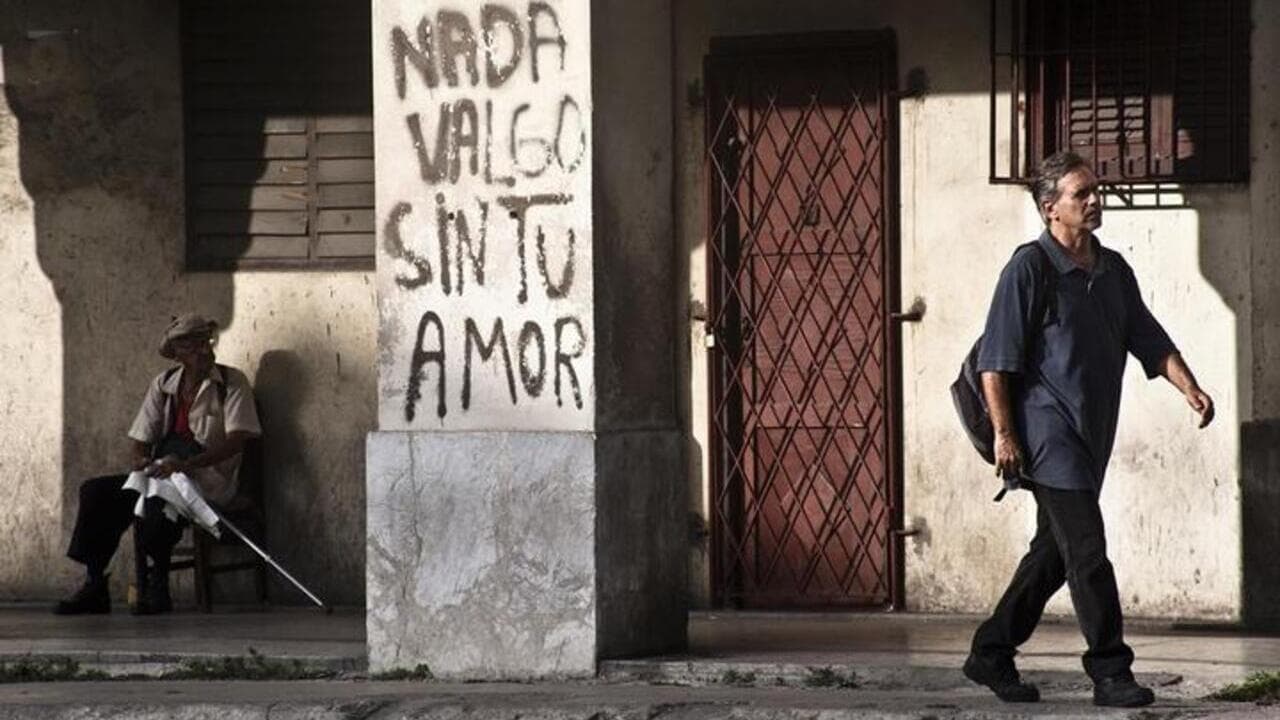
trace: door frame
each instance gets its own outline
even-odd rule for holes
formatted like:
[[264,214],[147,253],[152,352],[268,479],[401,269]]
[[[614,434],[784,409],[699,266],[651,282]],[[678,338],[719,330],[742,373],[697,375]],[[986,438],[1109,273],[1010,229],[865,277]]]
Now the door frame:
[[[703,69],[704,146],[702,163],[707,166],[712,149],[706,145],[714,135],[711,107],[714,99],[713,63],[735,58],[849,50],[880,55],[885,122],[881,160],[883,164],[884,268],[885,301],[881,319],[885,334],[885,421],[887,425],[886,479],[889,505],[888,572],[889,601],[881,607],[858,608],[864,610],[901,610],[905,608],[904,553],[903,460],[902,341],[901,322],[919,319],[901,309],[900,153],[898,100],[903,96],[899,91],[896,35],[890,28],[875,30],[833,31],[712,38]],[[712,607],[726,607],[728,602],[722,582],[724,557],[721,523],[713,506],[710,518],[710,583]],[[723,473],[722,462],[716,449],[722,441],[711,417],[705,417],[713,447],[709,459],[709,497],[714,498]],[[712,217],[716,184],[706,172],[704,185],[705,228],[713,228],[717,218]],[[714,253],[709,253],[705,271],[710,303],[720,302],[712,291],[719,262]],[[709,412],[715,411],[718,388],[716,359],[708,356],[708,368],[713,377],[709,385]],[[707,243],[714,242],[708,233]],[[707,349],[709,356],[717,350]]]

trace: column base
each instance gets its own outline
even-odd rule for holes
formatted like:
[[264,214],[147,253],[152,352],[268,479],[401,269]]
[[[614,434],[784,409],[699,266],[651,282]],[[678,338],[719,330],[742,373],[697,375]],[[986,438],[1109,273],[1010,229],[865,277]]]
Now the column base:
[[369,435],[367,445],[367,638],[370,672],[427,665],[437,677],[465,679],[518,679],[592,676],[596,668],[594,436],[587,432],[376,432]]

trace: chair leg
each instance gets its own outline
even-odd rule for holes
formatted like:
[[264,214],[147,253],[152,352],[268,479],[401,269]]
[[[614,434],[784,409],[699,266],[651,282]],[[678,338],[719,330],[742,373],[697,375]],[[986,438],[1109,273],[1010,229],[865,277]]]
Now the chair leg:
[[268,604],[267,590],[267,570],[265,562],[259,559],[254,569],[254,576],[255,588],[259,604],[265,606]]
[[134,543],[135,579],[135,592],[134,603],[140,602],[146,591],[148,579],[148,559],[144,547],[142,537],[142,519],[134,519],[132,531]]
[[193,569],[197,603],[204,613],[212,613],[212,574],[209,570],[210,561],[209,557],[210,551],[208,542],[202,535],[200,530],[193,528]]

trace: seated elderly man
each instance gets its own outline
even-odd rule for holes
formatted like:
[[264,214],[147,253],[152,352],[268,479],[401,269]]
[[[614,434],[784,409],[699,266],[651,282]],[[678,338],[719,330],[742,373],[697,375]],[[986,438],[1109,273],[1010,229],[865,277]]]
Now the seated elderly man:
[[[175,318],[164,332],[159,349],[161,356],[181,363],[154,377],[129,432],[130,468],[160,479],[182,472],[196,484],[204,498],[216,506],[234,498],[244,442],[262,433],[250,384],[242,371],[215,363],[213,348],[217,323],[190,312]],[[88,575],[82,587],[53,608],[56,614],[110,613],[110,601],[106,570],[122,536],[133,520],[140,493],[124,487],[127,474],[91,478],[81,485],[79,509],[67,556],[85,565]],[[140,588],[135,613],[145,614],[171,611],[168,575],[171,554],[186,523],[166,517],[162,498],[148,497],[140,526],[141,544],[153,564],[146,588]]]

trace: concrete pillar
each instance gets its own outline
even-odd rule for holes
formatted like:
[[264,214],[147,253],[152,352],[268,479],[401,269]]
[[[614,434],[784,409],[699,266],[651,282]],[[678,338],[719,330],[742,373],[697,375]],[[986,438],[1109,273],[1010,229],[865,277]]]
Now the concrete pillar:
[[367,623],[370,667],[375,671],[426,663],[438,677],[519,678],[591,675],[599,658],[674,650],[685,643],[686,501],[675,407],[675,333],[671,182],[670,7],[665,1],[634,8],[612,0],[503,0],[491,3],[374,0],[373,9],[379,313],[379,430],[368,437]]

